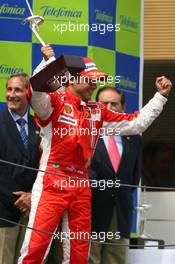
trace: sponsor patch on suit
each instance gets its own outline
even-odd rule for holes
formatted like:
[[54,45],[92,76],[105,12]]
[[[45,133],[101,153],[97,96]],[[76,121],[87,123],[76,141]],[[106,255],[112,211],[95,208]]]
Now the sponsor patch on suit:
[[77,126],[77,119],[75,119],[68,117],[64,115],[60,115],[58,119],[59,122],[65,123],[70,125]]

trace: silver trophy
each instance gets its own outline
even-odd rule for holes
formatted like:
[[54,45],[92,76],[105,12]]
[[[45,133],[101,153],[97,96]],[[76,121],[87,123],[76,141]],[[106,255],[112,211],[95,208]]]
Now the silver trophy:
[[29,22],[29,26],[32,31],[35,35],[42,45],[43,46],[47,45],[45,43],[40,36],[37,31],[38,30],[40,25],[44,23],[44,18],[42,16],[34,15],[29,3],[28,0],[26,0],[26,3],[30,12],[31,16],[28,17],[22,21],[23,25]]
[[147,214],[147,211],[153,206],[149,204],[146,204],[146,199],[145,197],[146,193],[146,189],[144,189],[143,193],[143,197],[142,201],[136,208],[136,209],[140,214],[139,228],[139,232],[138,237],[146,239],[147,238],[151,239],[152,237],[152,236],[146,233]]

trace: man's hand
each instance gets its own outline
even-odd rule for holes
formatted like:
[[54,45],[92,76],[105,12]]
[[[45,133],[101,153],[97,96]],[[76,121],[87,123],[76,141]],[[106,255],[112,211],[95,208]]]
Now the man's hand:
[[13,194],[18,195],[16,196],[20,196],[19,197],[14,204],[21,212],[22,213],[27,217],[29,214],[31,206],[31,193],[27,192],[19,191],[17,192],[13,192]]
[[168,96],[171,90],[172,86],[172,85],[171,81],[164,76],[160,76],[162,77],[157,77],[156,80],[155,85],[156,83],[157,90],[160,94],[166,97]]
[[43,56],[46,61],[50,58],[54,56],[55,56],[54,50],[52,48],[50,44],[47,44],[47,45],[41,48],[41,52],[43,53]]

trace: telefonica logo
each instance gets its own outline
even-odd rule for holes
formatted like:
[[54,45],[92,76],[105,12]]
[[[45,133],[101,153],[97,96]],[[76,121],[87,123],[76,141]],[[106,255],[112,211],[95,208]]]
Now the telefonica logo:
[[99,10],[95,10],[95,20],[104,21],[102,22],[112,23],[113,21],[113,16],[108,15],[105,11]]
[[80,18],[82,15],[83,11],[81,10],[77,10],[73,8],[71,9],[69,9],[65,7],[55,8],[51,6],[42,6],[41,9],[43,12],[43,17],[47,16],[56,17],[63,17]]
[[17,5],[13,6],[9,6],[9,4],[2,4],[0,7],[0,14],[3,15],[1,14],[15,15],[19,15],[23,16],[25,11],[25,8],[18,7]]
[[128,27],[126,28],[131,28],[135,30],[138,28],[138,23],[134,21],[130,18],[125,16],[120,16],[120,25],[123,26]]
[[0,74],[10,74],[8,75],[15,74],[20,72],[24,72],[23,69],[24,68],[18,68],[14,66],[11,66],[13,67],[6,65],[8,64],[0,64]]

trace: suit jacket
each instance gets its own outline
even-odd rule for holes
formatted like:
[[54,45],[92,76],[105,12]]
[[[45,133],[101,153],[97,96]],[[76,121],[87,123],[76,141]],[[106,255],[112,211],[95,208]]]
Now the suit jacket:
[[[16,124],[7,108],[5,111],[0,113],[0,159],[36,168],[38,168],[39,156],[39,144],[40,142],[39,131],[32,116],[29,115],[28,120],[28,129],[29,133],[28,137],[29,143],[28,152],[25,148],[19,132],[16,126]],[[14,206],[14,202],[19,198],[12,193],[16,191],[20,191],[29,192],[31,189],[36,177],[36,172],[19,167],[5,164],[0,161],[0,217],[17,222],[19,221],[20,211]],[[11,226],[12,225],[0,220],[0,227]]]
[[[122,138],[123,152],[120,163],[117,173],[114,172],[105,144],[102,138],[100,138],[97,144],[94,155],[92,161],[91,167],[89,170],[89,175],[90,179],[101,180],[114,180],[119,179],[120,183],[131,184],[138,184],[141,176],[140,170],[141,160],[141,136],[123,136]],[[132,196],[133,188],[120,186],[119,188],[114,187],[112,188],[105,188],[105,190],[100,190],[100,188],[92,188],[92,231],[99,232],[108,232],[112,216],[114,206],[116,207],[117,217],[117,223],[118,229],[121,237],[129,238],[131,226],[132,216],[133,201]]]

